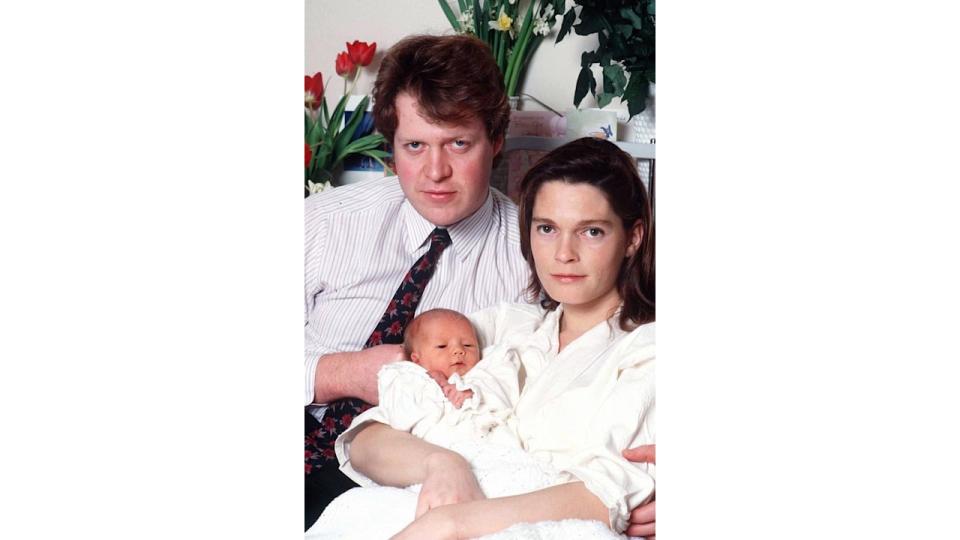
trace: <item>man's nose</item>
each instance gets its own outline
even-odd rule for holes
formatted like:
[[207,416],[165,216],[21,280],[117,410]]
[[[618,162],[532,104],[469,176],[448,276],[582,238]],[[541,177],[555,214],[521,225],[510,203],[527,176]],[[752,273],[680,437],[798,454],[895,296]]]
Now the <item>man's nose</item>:
[[428,157],[428,161],[425,172],[425,176],[432,181],[440,181],[450,176],[452,172],[449,162],[442,148],[440,149],[433,149]]

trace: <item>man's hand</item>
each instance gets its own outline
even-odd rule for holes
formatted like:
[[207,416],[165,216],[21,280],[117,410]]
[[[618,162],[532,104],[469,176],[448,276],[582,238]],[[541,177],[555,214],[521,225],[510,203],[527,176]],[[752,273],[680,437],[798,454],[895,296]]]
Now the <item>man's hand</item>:
[[378,405],[377,374],[383,365],[404,359],[402,345],[379,345],[355,352],[336,353],[325,355],[318,362],[315,380],[314,403],[326,403],[346,397],[355,397],[374,405]]
[[426,475],[418,499],[415,517],[419,518],[433,508],[486,498],[483,493],[468,463],[458,454],[449,451],[432,454],[426,458]]
[[[640,536],[645,537],[649,540],[655,540],[655,495],[653,500],[632,510],[630,517],[630,522],[625,534],[631,536]],[[628,460],[634,462],[655,463],[655,453],[656,445],[645,445],[634,448],[625,450],[621,454]]]
[[451,403],[457,409],[461,408],[465,400],[473,396],[473,390],[467,389],[462,391],[457,389],[455,385],[448,383],[443,374],[438,371],[428,371],[428,375],[439,385],[443,394]]

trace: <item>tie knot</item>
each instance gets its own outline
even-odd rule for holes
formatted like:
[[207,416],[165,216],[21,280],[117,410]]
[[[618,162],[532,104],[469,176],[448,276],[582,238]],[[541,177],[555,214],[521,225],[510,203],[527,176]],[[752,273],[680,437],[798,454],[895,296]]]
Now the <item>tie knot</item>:
[[431,251],[441,251],[452,243],[452,241],[447,230],[443,228],[436,227],[432,232],[430,236],[431,245],[430,248]]

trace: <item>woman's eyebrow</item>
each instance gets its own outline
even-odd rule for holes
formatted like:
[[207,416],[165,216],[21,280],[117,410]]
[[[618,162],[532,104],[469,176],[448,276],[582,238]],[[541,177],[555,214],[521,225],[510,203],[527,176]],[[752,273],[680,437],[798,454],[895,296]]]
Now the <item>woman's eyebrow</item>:
[[[583,220],[579,221],[574,225],[578,227],[590,224],[597,224],[611,226],[614,224],[610,220],[600,219],[590,219],[588,220]],[[535,216],[531,218],[531,222],[540,222],[550,224],[555,224],[555,222],[549,218],[537,217]]]

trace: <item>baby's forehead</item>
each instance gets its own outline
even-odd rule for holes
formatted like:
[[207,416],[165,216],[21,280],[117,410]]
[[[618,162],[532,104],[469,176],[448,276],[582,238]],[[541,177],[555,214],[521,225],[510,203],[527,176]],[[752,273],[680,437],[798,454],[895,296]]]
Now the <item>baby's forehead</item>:
[[468,318],[463,315],[456,312],[448,311],[430,311],[419,316],[418,324],[414,330],[418,333],[428,329],[448,331],[458,327],[468,329],[473,333],[473,328]]

